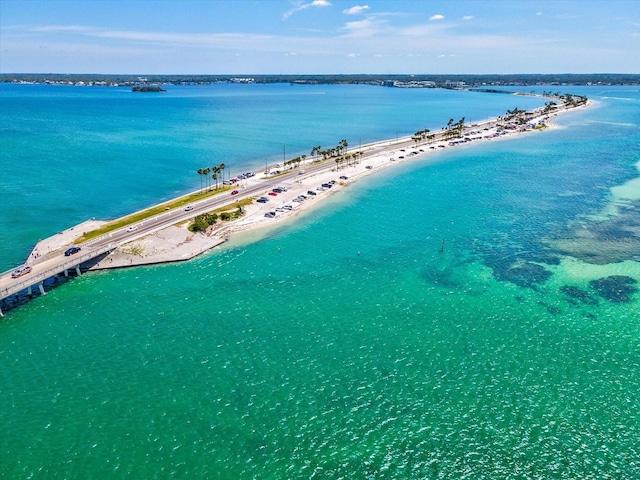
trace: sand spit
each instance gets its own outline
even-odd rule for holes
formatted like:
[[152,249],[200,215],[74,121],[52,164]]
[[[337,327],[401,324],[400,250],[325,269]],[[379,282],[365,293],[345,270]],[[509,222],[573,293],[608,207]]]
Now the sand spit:
[[[240,198],[244,190],[262,183],[265,187],[262,195],[270,200],[265,203],[252,203],[244,208],[245,213],[241,218],[228,222],[219,222],[204,233],[194,233],[188,230],[188,223],[172,225],[118,246],[111,253],[84,267],[90,270],[97,270],[174,262],[189,260],[220,245],[236,233],[263,228],[271,228],[320,204],[322,199],[339,192],[353,182],[372,174],[401,163],[435,161],[435,152],[450,148],[458,148],[469,143],[499,140],[526,133],[533,134],[552,126],[551,121],[557,114],[572,110],[560,105],[552,114],[539,112],[527,119],[526,126],[498,127],[496,119],[465,126],[460,138],[449,140],[441,139],[430,142],[416,142],[410,137],[373,143],[350,151],[358,150],[364,153],[355,164],[340,168],[332,161],[325,162],[326,168],[319,170],[311,163],[296,168],[298,175],[283,177],[279,183],[277,177],[271,177],[260,174],[237,183]],[[38,263],[61,253],[85,232],[93,230],[106,222],[89,220],[42,241],[38,242],[27,262]],[[286,190],[274,196],[269,194],[276,184]],[[332,184],[330,188],[321,185]]]

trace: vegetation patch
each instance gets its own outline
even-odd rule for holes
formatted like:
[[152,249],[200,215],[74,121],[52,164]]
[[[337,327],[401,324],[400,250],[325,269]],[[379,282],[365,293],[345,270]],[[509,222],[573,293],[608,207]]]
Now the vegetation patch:
[[518,262],[511,265],[506,268],[497,266],[493,266],[493,274],[498,280],[511,282],[521,287],[535,288],[537,284],[545,282],[552,274],[542,266],[534,263],[526,262]]
[[141,245],[137,244],[133,244],[125,248],[121,248],[120,251],[125,254],[135,256],[139,256],[139,257],[143,256],[145,250],[144,249]]
[[[560,287],[560,292],[562,293],[571,299],[576,300],[582,303],[589,305],[595,305],[598,303],[596,299],[592,297],[590,293],[586,291],[576,287],[568,285]],[[575,303],[575,301],[571,303]]]
[[228,210],[228,207],[224,207],[195,217],[193,223],[187,228],[193,232],[204,232],[211,226],[216,224],[218,220],[225,221],[231,221],[239,218],[244,215],[244,206],[252,203],[253,199],[244,199],[235,203],[236,207],[234,210]]
[[596,280],[590,282],[590,287],[594,289],[600,296],[614,303],[627,303],[631,301],[631,295],[639,290],[636,288],[637,280],[627,276],[616,275]]
[[222,193],[230,188],[225,186],[217,190],[205,191],[193,193],[178,198],[135,213],[108,223],[95,230],[89,232],[85,232],[82,236],[75,240],[73,244],[80,244],[103,235],[135,223],[176,208],[183,208],[190,203]]

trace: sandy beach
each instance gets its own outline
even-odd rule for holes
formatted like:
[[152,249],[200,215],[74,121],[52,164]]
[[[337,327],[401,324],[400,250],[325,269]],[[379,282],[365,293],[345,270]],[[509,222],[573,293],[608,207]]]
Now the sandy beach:
[[[205,233],[194,233],[188,230],[189,221],[167,227],[117,246],[112,252],[97,262],[83,265],[87,270],[98,270],[183,261],[188,260],[221,245],[231,238],[243,242],[260,238],[262,229],[266,232],[322,204],[322,200],[338,193],[351,184],[365,177],[404,163],[437,161],[437,152],[451,148],[464,148],[470,144],[487,141],[498,141],[524,134],[536,134],[553,127],[552,120],[556,115],[572,110],[560,104],[552,113],[543,113],[541,108],[528,117],[526,125],[498,125],[498,118],[466,125],[458,138],[444,139],[441,131],[434,131],[437,137],[430,141],[415,141],[410,137],[382,141],[350,149],[346,153],[363,152],[359,159],[347,166],[339,166],[329,158],[320,168],[310,160],[295,169],[296,175],[270,175],[260,171],[253,177],[238,181],[235,186],[239,190],[238,198],[242,198],[244,190],[264,184],[263,196],[269,199],[266,203],[253,202],[244,208],[245,212],[241,218],[227,222],[220,221]],[[93,219],[38,242],[28,259],[27,264],[39,263],[61,253],[85,232],[90,231],[105,223]],[[276,185],[283,188],[279,194],[271,191]],[[284,168],[280,165],[269,166],[270,171]]]

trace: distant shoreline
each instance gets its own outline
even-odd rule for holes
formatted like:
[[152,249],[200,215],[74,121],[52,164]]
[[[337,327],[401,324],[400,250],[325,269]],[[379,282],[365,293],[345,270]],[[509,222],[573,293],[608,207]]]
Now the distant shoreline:
[[509,74],[505,75],[493,74],[482,75],[478,74],[420,74],[416,75],[402,74],[313,75],[266,75],[262,74],[242,75],[227,74],[213,75],[191,75],[163,74],[152,75],[136,74],[95,74],[21,73],[0,73],[0,83],[21,84],[42,84],[102,87],[132,87],[138,85],[161,85],[165,86],[206,85],[220,83],[230,83],[247,84],[288,83],[296,85],[314,84],[353,84],[408,88],[442,88],[455,89],[509,87],[549,87],[562,89],[568,86],[640,85],[640,74]]

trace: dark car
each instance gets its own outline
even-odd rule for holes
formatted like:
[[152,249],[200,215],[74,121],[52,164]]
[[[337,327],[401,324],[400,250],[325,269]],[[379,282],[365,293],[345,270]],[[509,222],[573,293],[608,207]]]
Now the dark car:
[[264,203],[268,202],[269,199],[266,197],[263,196],[259,198],[255,201],[260,203]]
[[314,196],[318,194],[312,190],[308,190],[307,193],[309,195]]
[[65,256],[70,256],[79,252],[82,249],[79,247],[69,247],[64,253]]
[[233,190],[231,193],[231,195],[236,195],[240,192],[237,190]]

